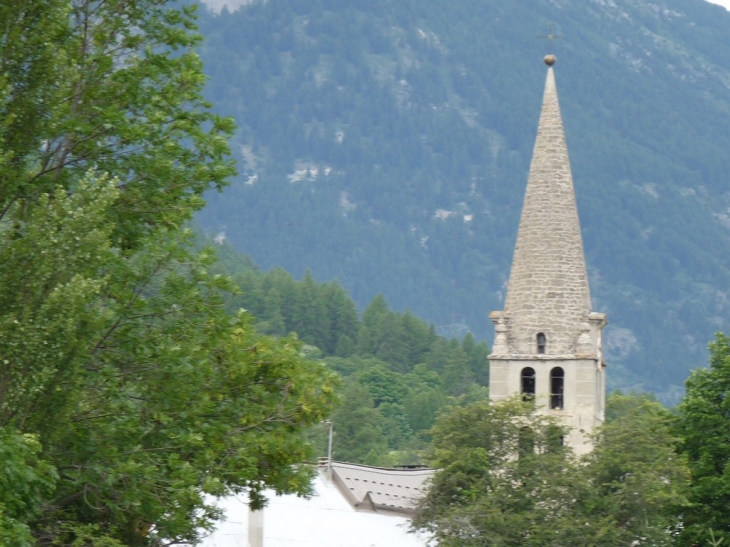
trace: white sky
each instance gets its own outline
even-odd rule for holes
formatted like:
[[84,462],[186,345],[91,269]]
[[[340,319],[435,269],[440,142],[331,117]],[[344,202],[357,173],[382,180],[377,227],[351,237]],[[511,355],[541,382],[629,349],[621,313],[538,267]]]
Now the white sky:
[[729,10],[730,10],[730,0],[707,0],[712,3],[717,4],[723,6]]

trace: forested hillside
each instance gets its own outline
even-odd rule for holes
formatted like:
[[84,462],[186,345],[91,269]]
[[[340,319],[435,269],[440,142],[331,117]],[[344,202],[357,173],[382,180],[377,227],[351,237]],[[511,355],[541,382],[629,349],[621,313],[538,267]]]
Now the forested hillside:
[[640,387],[663,393],[663,401],[674,402],[689,369],[707,363],[706,345],[715,331],[727,329],[730,281],[730,154],[730,12],[700,0],[561,0],[497,1],[375,0],[368,2],[313,0],[267,0],[217,14],[202,9],[201,26],[207,40],[200,49],[209,79],[206,93],[220,112],[234,116],[239,127],[232,144],[241,169],[237,180],[196,217],[211,235],[221,232],[265,269],[279,265],[300,278],[308,268],[318,281],[339,279],[361,309],[380,291],[397,310],[409,309],[439,326],[461,325],[479,338],[492,337],[486,314],[502,306],[540,105],[547,41],[538,39],[556,21],[557,80],[572,162],[595,309],[608,313],[607,357],[612,385]]
[[[342,376],[341,404],[332,415],[335,437],[333,457],[338,460],[376,465],[421,464],[430,443],[429,430],[440,413],[448,407],[457,407],[488,399],[489,370],[487,362],[488,348],[485,342],[476,343],[471,333],[459,341],[436,335],[433,327],[409,313],[392,312],[382,294],[376,295],[360,317],[353,301],[337,282],[317,283],[308,271],[300,282],[280,268],[263,273],[248,257],[243,257],[225,244],[218,249],[221,261],[217,268],[234,281],[238,291],[227,299],[227,308],[232,315],[242,308],[253,314],[259,331],[281,337],[293,332],[305,343],[304,352],[308,358],[320,360]],[[313,427],[309,433],[319,455],[326,454],[326,427]]]

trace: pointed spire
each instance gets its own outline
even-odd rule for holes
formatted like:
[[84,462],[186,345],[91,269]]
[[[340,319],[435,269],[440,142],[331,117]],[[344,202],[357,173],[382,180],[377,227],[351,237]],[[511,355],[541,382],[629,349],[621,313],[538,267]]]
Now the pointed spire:
[[578,215],[569,160],[558,99],[553,67],[545,59],[548,69],[541,115],[530,170],[505,305],[508,327],[509,353],[524,354],[537,354],[536,339],[538,333],[544,333],[547,339],[545,353],[549,355],[571,354],[576,352],[576,344],[590,312],[590,297]]

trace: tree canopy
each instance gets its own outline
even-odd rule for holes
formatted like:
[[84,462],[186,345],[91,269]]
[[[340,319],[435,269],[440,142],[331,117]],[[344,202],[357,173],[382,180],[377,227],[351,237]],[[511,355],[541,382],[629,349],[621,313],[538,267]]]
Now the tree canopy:
[[238,289],[227,278],[210,272],[216,258],[210,250],[194,252],[192,234],[183,227],[203,204],[203,191],[222,187],[234,172],[227,141],[233,130],[232,120],[214,115],[200,93],[205,79],[194,46],[199,43],[194,9],[163,0],[33,0],[0,3],[0,233],[0,448],[4,463],[0,476],[0,535],[5,546],[52,545],[100,546],[194,543],[219,515],[210,498],[245,491],[257,506],[263,489],[307,494],[312,471],[301,463],[312,454],[303,430],[324,418],[333,409],[336,375],[304,356],[302,345],[294,336],[275,338],[258,333],[248,312],[226,310],[224,294]]
[[679,409],[677,432],[681,436],[680,451],[687,457],[691,474],[690,503],[684,512],[685,526],[683,538],[687,544],[694,542],[707,545],[711,539],[730,541],[730,451],[730,337],[719,333],[710,345],[710,367],[693,371],[686,383],[687,393]]
[[[247,257],[242,257],[224,241],[217,246],[221,259],[216,271],[229,275],[241,291],[227,297],[227,308],[232,311],[243,308],[251,311],[260,330],[279,337],[294,332],[307,344],[306,350],[343,378],[342,405],[333,412],[334,434],[333,454],[337,460],[376,465],[421,464],[430,443],[429,430],[438,415],[449,406],[461,406],[487,398],[489,348],[484,342],[477,343],[470,333],[460,340],[439,335],[435,328],[407,311],[402,313],[392,311],[383,295],[378,293],[360,316],[353,300],[337,282],[317,283],[309,272],[299,282],[279,267],[264,273]],[[326,443],[324,427],[310,436],[324,454]]]
[[583,545],[591,547],[618,547],[628,545],[673,545],[681,526],[680,508],[685,502],[687,470],[683,459],[675,454],[670,415],[657,403],[633,396],[613,395],[608,405],[623,407],[623,412],[596,432],[594,450],[579,461],[562,442],[563,429],[555,418],[534,413],[534,405],[515,399],[495,403],[483,402],[441,415],[433,429],[433,464],[437,469],[432,485],[419,508],[413,527],[431,532],[441,546],[552,546]]

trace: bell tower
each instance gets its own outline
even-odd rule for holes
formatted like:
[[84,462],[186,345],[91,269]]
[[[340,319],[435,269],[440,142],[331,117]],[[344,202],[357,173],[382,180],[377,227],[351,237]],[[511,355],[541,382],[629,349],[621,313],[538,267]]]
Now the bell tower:
[[605,419],[605,364],[602,358],[602,329],[607,324],[606,315],[592,311],[579,221],[567,148],[559,105],[554,70],[555,56],[549,55],[544,59],[548,67],[541,114],[530,169],[504,309],[490,314],[496,332],[490,362],[490,399],[496,401],[517,394],[534,397],[538,412],[555,416],[572,429],[566,440],[577,454],[587,453],[592,447],[587,435]]

